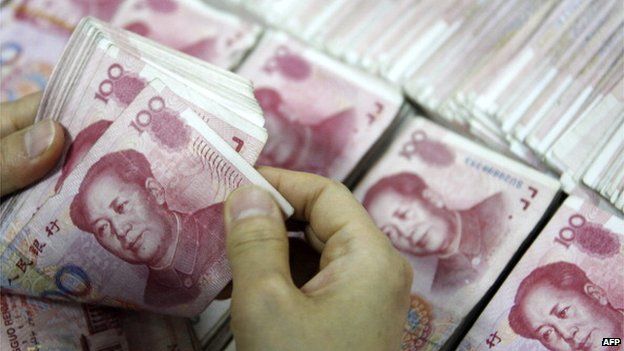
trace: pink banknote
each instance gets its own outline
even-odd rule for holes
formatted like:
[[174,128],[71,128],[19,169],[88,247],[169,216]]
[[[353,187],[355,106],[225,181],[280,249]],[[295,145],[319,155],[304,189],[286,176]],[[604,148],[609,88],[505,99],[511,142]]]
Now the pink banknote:
[[43,30],[18,16],[13,7],[5,6],[0,9],[0,20],[1,24],[0,37],[0,53],[1,57],[0,64],[2,79],[0,83],[0,101],[11,101],[33,92],[43,90],[55,64],[60,56],[67,41],[69,34]]
[[415,277],[412,287],[412,304],[402,343],[402,350],[438,350],[494,282],[510,258],[545,214],[559,189],[558,182],[519,163],[495,153],[436,125],[426,119],[410,117],[402,125],[392,144],[357,186],[354,193],[371,215],[374,221],[411,263]]
[[[103,40],[88,59],[73,86],[46,91],[39,114],[49,117],[56,115],[59,122],[64,125],[68,138],[72,142],[64,159],[62,168],[23,194],[15,207],[19,209],[7,222],[11,222],[2,236],[3,242],[9,242],[42,204],[53,194],[59,192],[65,179],[80,162],[96,140],[101,136],[115,119],[136,97],[144,88],[148,82],[162,73],[154,69],[146,62],[134,54],[125,51],[107,41]],[[232,112],[224,108],[216,109],[216,104],[206,100],[193,100],[192,108],[204,121],[211,128],[249,163],[254,164],[263,147],[266,137],[265,131],[257,132],[257,128],[250,123],[242,124],[235,119]],[[67,102],[56,112],[47,107],[69,89],[71,89]],[[56,74],[51,84],[60,84],[65,77]],[[187,92],[189,88],[179,83],[176,92]],[[66,54],[71,55],[73,50]]]
[[98,306],[72,304],[32,298],[10,294],[3,291],[0,296],[0,309],[2,316],[0,347],[3,350],[102,350],[135,351],[169,351],[173,350],[188,351],[195,349],[193,336],[186,319],[143,312],[134,312]]
[[126,0],[111,21],[113,25],[126,29],[188,54],[225,68],[232,68],[239,63],[246,52],[254,45],[261,30],[259,26],[245,21],[230,14],[211,8],[206,4],[198,0]]
[[311,172],[343,181],[360,159],[385,130],[394,118],[403,101],[400,92],[383,81],[348,67],[281,33],[269,31],[237,72],[254,83],[256,97],[264,110],[269,138],[267,145],[260,157],[259,164]]
[[229,266],[225,256],[222,203],[230,192],[240,186],[252,183],[263,187],[275,197],[286,215],[292,214],[292,208],[275,189],[205,123],[191,108],[157,79],[148,84],[91,148],[82,161],[65,180],[61,191],[46,202],[2,254],[2,286],[35,296],[64,296],[78,301],[156,310],[162,313],[190,316],[200,313],[230,279]]
[[74,28],[84,16],[92,16],[108,22],[117,11],[124,0],[56,0],[52,1],[48,0],[17,0],[11,5],[15,7],[16,16],[20,19],[45,30],[61,32],[69,36]]
[[565,351],[622,350],[622,343],[615,340],[624,338],[624,260],[624,221],[616,216],[598,209],[579,198],[569,197],[559,209],[504,282],[465,337],[460,346],[460,350],[493,350],[518,351],[537,350]]
[[43,90],[52,72],[52,69],[58,60],[68,39],[74,28],[83,17],[90,15],[106,21],[110,20],[123,0],[19,0],[10,2],[0,10],[2,29],[0,36],[2,58],[0,62],[3,80],[0,84],[0,101],[14,100],[33,92]]

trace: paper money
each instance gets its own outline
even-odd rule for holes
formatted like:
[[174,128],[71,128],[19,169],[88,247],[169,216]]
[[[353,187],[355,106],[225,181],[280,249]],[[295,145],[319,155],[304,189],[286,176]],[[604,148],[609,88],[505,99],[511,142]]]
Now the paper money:
[[405,121],[390,146],[355,188],[354,193],[369,212],[374,221],[411,263],[415,278],[412,285],[412,303],[402,343],[402,350],[439,350],[466,316],[482,298],[495,281],[511,257],[528,237],[550,206],[559,189],[558,182],[521,164],[479,146],[422,118],[412,118]]
[[621,218],[598,209],[579,198],[568,197],[506,279],[461,343],[460,350],[621,350],[622,344],[604,344],[605,339],[624,337],[624,316],[621,311],[624,306],[624,274],[621,268],[624,264],[623,246],[624,240],[624,223]]
[[33,92],[43,90],[47,79],[51,74],[55,64],[61,54],[70,33],[58,32],[41,27],[36,23],[30,21],[18,12],[11,6],[1,6],[0,11],[0,40],[1,44],[0,51],[2,57],[0,64],[3,79],[0,83],[0,101],[7,101],[14,100]]
[[[73,141],[62,168],[17,199],[12,198],[4,204],[2,240],[3,286],[19,292],[37,296],[66,297],[80,301],[135,307],[182,315],[198,315],[229,280],[229,269],[225,256],[222,217],[222,203],[230,192],[241,185],[253,183],[264,187],[273,194],[287,215],[293,209],[252,167],[266,137],[262,117],[248,81],[217,68],[168,51],[148,41],[109,27],[93,19],[86,19],[78,27],[43,98],[38,117],[46,116],[62,121]],[[185,71],[194,68],[195,74],[208,80],[203,86]],[[110,208],[111,200],[117,204],[113,212],[105,214]],[[179,70],[168,69],[174,63]]]
[[[584,1],[574,0],[532,1],[435,1],[431,0],[341,1],[320,1],[303,5],[294,0],[274,1],[222,0],[230,6],[245,10],[286,31],[318,49],[402,86],[409,97],[435,119],[483,142],[498,152],[520,160],[540,170],[560,174],[564,182],[576,182],[565,189],[574,189],[581,183],[595,183],[590,187],[617,208],[624,200],[620,195],[620,164],[608,170],[603,161],[609,157],[606,143],[588,141],[584,146],[596,145],[595,151],[578,163],[569,164],[553,154],[565,149],[574,149],[570,143],[570,130],[579,136],[578,122],[585,115],[611,121],[605,128],[613,131],[618,125],[607,108],[595,109],[621,77],[624,67],[622,59],[623,5],[621,1]],[[584,173],[595,160],[593,175],[598,174],[600,181],[583,181]]]
[[0,85],[1,101],[14,100],[33,92],[43,90],[72,32],[84,16],[91,16],[113,24],[114,26],[127,29],[183,52],[224,68],[233,68],[238,64],[246,52],[254,45],[261,30],[259,26],[210,7],[206,3],[195,0],[165,0],[161,1],[147,0],[57,0],[53,1],[41,0],[16,0],[0,7],[0,17],[2,24],[0,35],[2,58],[1,63],[3,79]]
[[343,181],[362,157],[392,122],[402,103],[402,97],[397,89],[376,78],[350,68],[279,32],[268,32],[254,51],[237,72],[254,83],[256,97],[264,110],[269,136],[268,144],[258,160],[260,164],[315,173]]
[[2,313],[2,322],[0,344],[3,350],[118,350],[122,351],[183,350],[188,351],[196,349],[194,338],[190,329],[188,320],[184,319],[143,312],[136,312],[91,305],[80,305],[32,298],[10,294],[3,291],[0,295],[0,309]]
[[270,190],[287,213],[292,211],[288,204],[261,176],[212,130],[184,102],[158,80],[153,80],[108,128],[65,180],[62,189],[44,204],[11,242],[3,254],[3,286],[36,296],[62,294],[85,302],[135,307],[173,314],[191,316],[201,312],[231,278],[225,254],[222,203],[230,192],[241,185],[253,183]]
[[[190,59],[171,53],[169,57],[177,57],[179,70],[173,71],[159,65],[154,55],[139,49],[160,51],[160,55],[167,55],[167,50],[155,44],[145,45],[140,37],[105,26],[100,22],[90,20],[80,27],[70,42],[50,83],[51,88],[45,91],[37,119],[50,118],[58,120],[65,126],[69,139],[73,141],[61,169],[23,194],[18,194],[3,205],[3,241],[9,242],[38,208],[54,193],[59,191],[63,181],[95,142],[94,135],[101,136],[116,116],[129,105],[146,84],[157,76],[164,80],[179,94],[194,102],[194,110],[224,139],[251,164],[255,162],[266,140],[266,131],[258,125],[257,119],[261,119],[259,106],[252,98],[243,96],[231,87],[252,93],[250,85],[242,83],[230,74],[228,79],[221,78],[222,83],[216,83],[221,73],[201,62],[191,60],[187,65],[195,68],[192,78],[189,73],[178,73],[181,66]],[[103,38],[92,44],[79,45],[82,34],[94,30],[103,31],[110,39]],[[230,97],[238,94],[241,99],[237,111],[232,111],[229,106],[221,106]],[[210,99],[200,92],[211,88]],[[188,79],[202,78],[206,83],[200,84]],[[83,52],[85,46],[93,51],[89,54]],[[189,85],[195,86],[198,91],[189,90]],[[226,85],[231,80],[233,85]]]
[[111,20],[112,25],[123,28],[149,38],[167,46],[224,68],[233,68],[255,43],[260,31],[260,27],[221,11],[216,10],[197,0],[170,0],[162,1],[126,0],[122,5]]

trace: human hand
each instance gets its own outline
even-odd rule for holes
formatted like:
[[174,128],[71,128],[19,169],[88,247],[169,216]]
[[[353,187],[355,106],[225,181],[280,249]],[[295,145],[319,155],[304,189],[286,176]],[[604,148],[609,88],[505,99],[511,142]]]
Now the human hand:
[[0,197],[22,188],[34,182],[44,176],[56,164],[62,153],[64,142],[64,132],[60,124],[51,120],[43,120],[33,124],[41,97],[41,93],[34,93],[14,102],[0,103]]
[[288,260],[288,242],[283,218],[278,207],[268,193],[256,187],[249,186],[240,188],[231,194],[226,203],[227,249],[233,276],[232,307],[232,329],[238,350],[360,350],[398,350],[408,309],[412,274],[410,265],[393,247],[387,237],[379,231],[365,210],[342,184],[311,174],[263,167],[259,170],[295,208],[295,219],[307,221],[306,236],[309,242],[321,252],[320,271],[299,290],[292,281]]

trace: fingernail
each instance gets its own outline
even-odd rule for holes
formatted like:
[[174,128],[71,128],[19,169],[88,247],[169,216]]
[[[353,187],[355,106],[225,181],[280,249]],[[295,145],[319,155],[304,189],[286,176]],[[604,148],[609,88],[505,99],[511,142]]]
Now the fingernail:
[[51,145],[54,139],[55,133],[55,128],[53,122],[50,120],[45,120],[38,123],[28,129],[25,134],[24,139],[26,151],[30,160],[38,157],[46,151]]
[[245,186],[238,189],[231,194],[228,200],[229,204],[229,212],[231,220],[234,221],[249,217],[260,216],[268,216],[273,215],[275,206],[274,200],[272,198],[267,192],[255,186]]

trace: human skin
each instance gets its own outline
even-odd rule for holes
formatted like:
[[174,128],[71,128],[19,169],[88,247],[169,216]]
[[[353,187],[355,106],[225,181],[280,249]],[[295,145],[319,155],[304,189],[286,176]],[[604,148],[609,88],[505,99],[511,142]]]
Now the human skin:
[[33,124],[41,97],[41,93],[34,93],[14,102],[0,103],[0,197],[22,188],[41,178],[55,166],[63,152],[64,138],[63,128],[56,122],[46,119]]
[[292,281],[288,260],[288,241],[283,217],[273,199],[262,189],[252,186],[245,186],[232,193],[226,203],[227,250],[233,277],[232,308],[232,329],[238,350],[341,350],[398,350],[408,310],[412,271],[408,263],[394,248],[389,240],[376,226],[365,210],[343,184],[315,175],[261,166],[260,172],[295,208],[294,219],[307,222],[306,236],[311,245],[321,252],[320,271],[299,290]]
[[420,199],[413,199],[390,190],[374,198],[368,209],[375,222],[390,239],[399,250],[419,256],[438,254],[444,253],[452,239],[450,226],[446,219],[432,213],[422,203]]
[[[398,349],[408,309],[412,270],[406,260],[395,250],[386,236],[379,231],[364,209],[343,185],[319,176],[264,167],[259,170],[296,209],[294,218],[308,223],[306,235],[311,244],[321,252],[320,272],[299,289],[292,283],[288,261],[288,241],[282,216],[276,204],[266,192],[252,186],[240,188],[229,197],[226,207],[227,248],[233,275],[232,312],[232,327],[238,350],[343,350],[378,351]],[[2,196],[40,179],[55,165],[62,153],[64,139],[62,127],[55,122],[45,121],[36,123],[45,127],[35,137],[27,136],[36,112],[40,94],[7,105],[3,104],[1,110],[1,164]]]

